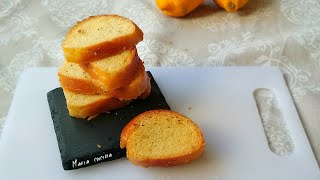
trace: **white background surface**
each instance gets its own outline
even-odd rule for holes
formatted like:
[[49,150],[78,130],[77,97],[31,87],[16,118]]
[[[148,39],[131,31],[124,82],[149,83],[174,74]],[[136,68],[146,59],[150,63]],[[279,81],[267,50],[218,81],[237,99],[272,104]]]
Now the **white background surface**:
[[[172,109],[190,117],[199,125],[203,132],[206,140],[205,154],[198,160],[188,165],[166,168],[144,168],[135,166],[124,158],[117,160],[103,163],[78,170],[64,171],[61,164],[60,156],[49,109],[46,97],[47,92],[59,86],[56,75],[57,69],[42,68],[27,70],[20,79],[4,130],[0,148],[0,179],[107,179],[111,178],[122,179],[225,179],[229,180],[238,179],[251,179],[280,180],[284,179],[297,180],[305,179],[316,180],[320,179],[320,172],[295,108],[280,71],[267,68],[172,68],[150,68],[169,105]],[[294,142],[295,148],[292,154],[285,156],[279,156],[270,151],[253,96],[253,91],[258,88],[267,88],[273,90],[277,97],[284,116],[284,120]]]

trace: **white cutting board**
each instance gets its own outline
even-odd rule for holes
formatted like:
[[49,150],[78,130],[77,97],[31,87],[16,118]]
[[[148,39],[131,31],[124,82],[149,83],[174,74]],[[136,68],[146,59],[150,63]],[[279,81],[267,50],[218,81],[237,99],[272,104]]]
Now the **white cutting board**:
[[[112,178],[129,180],[136,179],[216,179],[231,180],[236,179],[251,180],[320,180],[320,172],[311,148],[280,70],[268,68],[246,67],[226,67],[224,68],[149,68],[172,109],[192,118],[202,129],[207,143],[204,155],[198,160],[188,165],[166,168],[145,168],[134,166],[125,158],[71,171],[64,171],[61,164],[60,155],[47,101],[46,96],[47,92],[59,86],[57,76],[57,68],[45,68],[29,69],[23,73],[18,84],[3,133],[0,148],[0,180],[23,179],[57,179],[61,180],[68,179],[86,180],[91,179],[95,180]],[[267,88],[273,90],[277,97],[282,111],[285,120],[295,146],[294,152],[288,156],[278,156],[269,149],[253,95],[254,90],[260,88]]]

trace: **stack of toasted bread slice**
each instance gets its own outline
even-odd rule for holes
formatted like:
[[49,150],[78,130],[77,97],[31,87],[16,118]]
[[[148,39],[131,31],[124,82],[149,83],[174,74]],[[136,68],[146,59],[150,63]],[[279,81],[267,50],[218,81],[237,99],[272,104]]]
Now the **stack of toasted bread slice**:
[[137,25],[127,18],[115,15],[100,15],[98,16],[92,16],[78,23],[69,30],[62,44],[65,57],[65,61],[60,68],[58,74],[61,86],[63,88],[66,99],[68,111],[71,116],[82,118],[92,116],[128,105],[133,100],[139,98],[147,98],[151,90],[149,77],[145,70],[144,64],[138,56],[136,46],[143,38],[143,34]]

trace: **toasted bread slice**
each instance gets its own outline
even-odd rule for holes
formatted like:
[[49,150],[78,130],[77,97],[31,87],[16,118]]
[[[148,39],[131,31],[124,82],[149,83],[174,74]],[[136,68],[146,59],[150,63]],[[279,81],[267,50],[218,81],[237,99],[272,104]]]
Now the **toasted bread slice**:
[[124,51],[118,54],[105,58],[101,60],[92,62],[87,64],[79,64],[91,77],[93,82],[96,86],[101,87],[105,91],[109,92],[122,87],[128,86],[130,82],[134,79],[134,75],[137,69],[138,64],[140,59],[137,54],[137,50],[134,46],[132,49]]
[[105,95],[88,95],[78,94],[64,90],[64,94],[66,99],[67,107],[69,111],[69,115],[75,117],[80,118],[84,118],[105,112],[123,107],[129,104],[131,102],[129,101],[122,101],[116,98]]
[[78,64],[70,62],[65,61],[59,69],[58,74],[61,86],[64,89],[75,93],[91,95],[104,94],[121,99],[129,100],[130,99],[136,99],[141,95],[144,100],[150,93],[150,78],[145,71],[144,65],[141,60],[139,60],[138,69],[137,69],[133,79],[128,86],[116,89],[116,90],[109,92],[103,90],[99,87],[93,84],[90,75],[83,70]]
[[127,158],[134,164],[146,167],[151,166],[171,166],[186,163],[196,159],[200,157],[204,150],[205,145],[205,141],[201,132],[197,125],[188,118],[176,112],[168,110],[152,110],[141,114],[136,117],[127,124],[122,131],[120,141],[120,147],[122,148],[126,147],[127,151]]
[[142,61],[140,59],[139,61],[136,73],[135,72],[134,78],[129,84],[128,86],[123,87],[116,89],[113,91],[111,91],[111,95],[114,97],[116,97],[122,100],[122,99],[126,100],[131,99],[135,99],[139,97],[143,93],[147,90],[148,84],[150,84],[150,79],[145,71],[145,69]]
[[62,44],[63,49],[65,57],[67,61],[80,63],[89,62],[101,59],[107,56],[113,55],[118,53],[126,49],[130,49],[133,45],[134,46],[139,42],[143,40],[143,33],[139,27],[133,22],[127,18],[116,15],[100,15],[96,16],[92,16],[78,23],[69,30]]
[[81,68],[79,64],[74,63],[65,61],[59,69],[58,74],[60,84],[62,88],[71,92],[72,92],[80,94],[94,95],[101,94],[107,94],[107,92],[103,90],[99,87],[93,84],[90,75]]

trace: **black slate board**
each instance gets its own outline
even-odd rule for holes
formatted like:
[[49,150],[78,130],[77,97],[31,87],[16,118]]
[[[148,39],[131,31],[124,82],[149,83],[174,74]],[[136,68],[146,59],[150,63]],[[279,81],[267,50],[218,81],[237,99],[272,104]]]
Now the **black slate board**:
[[148,73],[151,78],[151,87],[152,87],[150,96],[144,100],[136,100],[127,106],[121,109],[102,114],[90,121],[69,116],[64,95],[61,88],[57,88],[49,92],[47,96],[51,112],[54,128],[56,135],[61,156],[62,164],[64,169],[67,170],[77,169],[99,163],[105,161],[109,161],[126,156],[126,150],[119,147],[120,141],[120,135],[123,128],[132,118],[146,111],[154,109],[170,109],[170,108],[161,92],[152,75],[149,71]]

